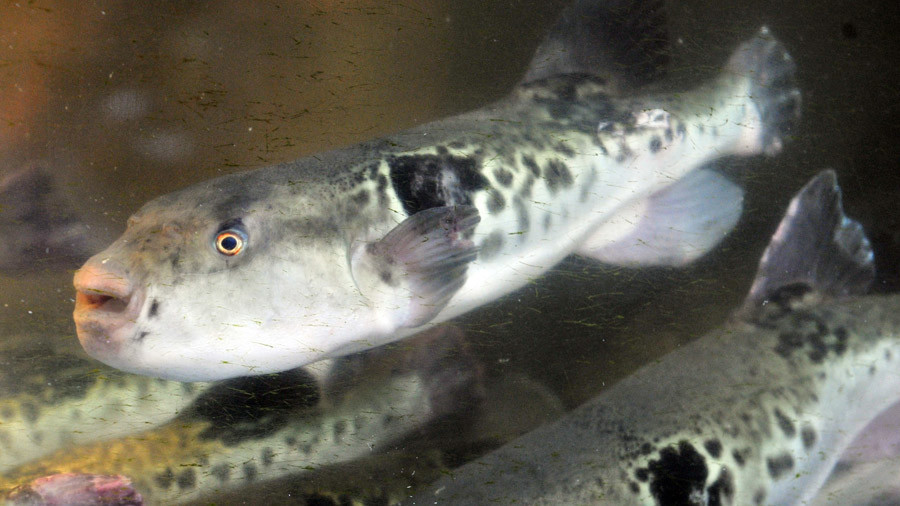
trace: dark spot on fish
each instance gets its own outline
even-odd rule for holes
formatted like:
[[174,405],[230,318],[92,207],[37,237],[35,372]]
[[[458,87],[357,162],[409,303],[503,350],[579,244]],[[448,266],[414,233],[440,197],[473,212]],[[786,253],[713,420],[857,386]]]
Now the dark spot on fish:
[[686,128],[685,124],[681,123],[679,123],[677,127],[677,133],[680,138],[684,138],[686,135]]
[[641,455],[646,456],[651,454],[653,450],[653,446],[649,443],[646,442],[641,445],[640,450],[639,450]]
[[712,127],[712,135],[716,137],[719,135],[718,127],[714,127],[716,126]]
[[264,467],[268,467],[273,463],[275,455],[274,451],[269,447],[265,447],[261,454],[261,461]]
[[763,504],[764,500],[765,500],[766,494],[765,490],[761,489],[758,489],[754,495],[753,500],[754,504],[759,505]]
[[522,163],[531,173],[535,178],[540,177],[541,173],[538,165],[532,156],[528,155],[522,155]]
[[373,180],[377,178],[380,165],[380,161],[375,161],[377,162],[370,163],[368,167],[368,179]]
[[889,361],[893,360],[892,359],[892,354],[890,350],[886,350],[884,355],[886,360]]
[[563,141],[556,143],[554,147],[557,153],[562,154],[562,155],[570,158],[575,156],[575,151]]
[[479,171],[478,163],[473,158],[444,155],[411,155],[409,156],[393,157],[388,160],[392,185],[407,214],[412,215],[420,211],[436,207],[456,205],[472,205],[472,192],[489,187],[488,181]]
[[815,429],[807,425],[802,428],[801,433],[801,438],[804,448],[808,450],[813,447],[816,442],[817,436]]
[[494,172],[494,177],[498,184],[504,187],[508,187],[511,185],[513,177],[509,171],[504,168],[497,168]]
[[528,175],[518,194],[523,198],[531,198],[532,190],[535,181],[535,177],[532,175]]
[[708,499],[707,506],[720,506],[724,504],[730,504],[735,491],[733,478],[727,468],[723,468],[717,480],[711,484],[707,491]]
[[788,452],[774,457],[767,458],[767,467],[769,475],[774,479],[777,479],[789,472],[793,469],[794,463],[793,457]]
[[154,480],[158,486],[164,490],[169,489],[172,485],[175,479],[174,473],[171,468],[166,468],[166,470],[156,476]]
[[630,482],[630,489],[632,493],[637,494],[640,492],[640,488],[637,482]]
[[704,134],[705,132],[705,126],[701,124],[701,125],[698,126],[698,130],[700,134]]
[[518,232],[521,234],[520,237],[524,238],[525,233],[530,229],[530,219],[528,210],[522,198],[517,196],[513,202],[516,211],[517,217]]
[[369,203],[370,198],[370,194],[367,190],[363,189],[358,192],[351,197],[352,203],[358,206],[363,206]]
[[311,453],[313,444],[309,443],[305,443],[298,445],[297,449],[306,456],[307,456]]
[[333,432],[334,438],[338,443],[346,432],[347,426],[346,421],[342,420],[338,420],[333,426]]
[[231,469],[228,464],[223,463],[216,465],[211,468],[210,473],[221,483],[227,482],[230,478]]
[[543,229],[545,232],[550,230],[550,229],[552,225],[552,216],[549,212],[544,215],[543,225]]
[[704,447],[711,456],[716,459],[720,458],[722,450],[722,446],[721,442],[717,439],[709,439],[704,443]]
[[443,146],[437,146],[436,151],[438,155],[445,156],[449,154],[447,147]]
[[189,415],[207,421],[211,425],[200,433],[199,438],[207,440],[218,440],[227,446],[233,446],[245,440],[259,438],[274,433],[288,423],[297,408],[314,405],[320,397],[314,379],[304,369],[295,369],[281,373],[231,379],[217,383],[198,397],[191,406]]
[[732,456],[739,467],[743,467],[746,462],[746,458],[750,453],[749,449],[739,450],[736,449],[732,451]]
[[640,468],[635,471],[635,478],[641,482],[647,482],[649,479],[649,470],[646,468]]
[[30,402],[24,402],[20,404],[20,409],[23,417],[27,422],[32,423],[37,422],[39,415],[39,408],[34,404]]
[[774,415],[776,419],[778,425],[782,431],[787,437],[791,438],[796,435],[796,429],[794,423],[778,408],[774,408]]
[[495,230],[486,237],[482,242],[478,251],[479,258],[486,260],[491,258],[501,251],[505,241],[503,232],[501,231]]
[[495,189],[491,189],[488,193],[487,203],[489,214],[495,214],[503,210],[506,204],[505,199],[499,191]]
[[144,340],[149,333],[149,331],[141,331],[136,339],[137,342],[140,342]]
[[380,192],[384,192],[385,191],[387,187],[388,181],[386,176],[382,174],[378,176],[376,189]]
[[672,142],[674,137],[673,136],[673,131],[671,127],[670,127],[665,130],[665,131],[664,135],[667,142]]
[[285,438],[285,445],[289,447],[294,447],[297,445],[297,441],[296,437],[292,436],[289,436]]
[[572,183],[572,176],[566,164],[557,159],[552,159],[547,164],[544,175],[544,180],[548,187],[551,193],[555,193],[558,187],[569,187]]
[[148,315],[149,318],[154,318],[158,316],[159,302],[157,299],[153,299],[149,308]]
[[836,343],[834,346],[835,353],[839,356],[843,355],[846,351],[847,347],[848,335],[846,328],[842,327],[838,327],[834,333],[836,339]]
[[649,144],[649,148],[651,152],[655,154],[659,152],[662,146],[662,142],[660,138],[656,136],[654,136],[651,140]]
[[187,468],[179,473],[177,479],[177,483],[178,487],[182,490],[188,489],[194,487],[196,483],[196,479],[195,470],[192,468]]
[[244,475],[245,480],[250,481],[254,481],[258,475],[258,471],[257,467],[254,463],[250,462],[245,462],[242,467],[243,477]]
[[449,148],[458,149],[462,149],[466,147],[466,143],[459,141],[453,141],[448,144]]
[[651,493],[656,499],[659,504],[689,504],[691,496],[702,493],[708,474],[708,470],[703,456],[686,440],[681,440],[677,448],[670,446],[660,451],[658,460],[651,460],[648,464],[648,468],[652,476],[649,487]]

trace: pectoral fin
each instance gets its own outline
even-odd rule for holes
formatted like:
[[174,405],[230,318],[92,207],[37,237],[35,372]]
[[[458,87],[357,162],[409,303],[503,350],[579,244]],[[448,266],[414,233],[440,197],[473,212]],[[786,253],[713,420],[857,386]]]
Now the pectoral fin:
[[433,319],[446,305],[464,283],[468,266],[476,257],[476,247],[466,236],[480,221],[477,209],[471,206],[450,206],[427,209],[412,215],[397,226],[379,241],[359,246],[351,255],[351,272],[360,291],[378,311],[388,311],[397,327],[417,327]]
[[736,224],[741,215],[743,198],[742,190],[722,176],[710,170],[698,170],[647,199],[631,203],[596,230],[577,253],[605,262],[622,265],[684,265],[698,258],[716,246]]

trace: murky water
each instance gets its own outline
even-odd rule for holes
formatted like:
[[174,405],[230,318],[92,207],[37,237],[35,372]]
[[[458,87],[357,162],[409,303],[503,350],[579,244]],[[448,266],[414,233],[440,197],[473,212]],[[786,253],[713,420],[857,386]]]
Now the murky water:
[[[123,462],[121,472],[108,464],[102,472],[148,474],[130,477],[185,496],[203,484],[202,472],[254,477],[242,459],[219,469],[202,458],[230,452],[263,460],[267,437],[310,437],[327,425],[329,433],[355,410],[374,410],[387,401],[408,407],[398,417],[421,415],[415,421],[349,444],[336,443],[311,457],[291,457],[295,475],[233,491],[214,479],[205,500],[222,502],[293,501],[298,495],[369,494],[423,483],[435,475],[583,402],[628,373],[723,322],[747,290],[761,252],[792,194],[813,174],[828,166],[838,171],[848,213],[862,222],[873,242],[879,275],[875,291],[900,290],[900,214],[895,211],[900,189],[900,71],[899,8],[891,2],[807,2],[786,8],[781,2],[740,2],[730,6],[698,0],[668,6],[674,45],[672,79],[689,83],[713,75],[735,45],[766,24],[796,59],[804,104],[802,127],[779,157],[719,161],[717,166],[747,188],[746,212],[738,227],[719,248],[688,268],[622,269],[573,258],[531,285],[456,322],[466,340],[451,371],[469,371],[464,392],[478,391],[494,409],[477,420],[461,420],[427,402],[414,373],[421,363],[400,357],[401,366],[376,367],[337,382],[343,391],[332,406],[315,408],[301,399],[275,417],[270,404],[250,405],[245,397],[205,395],[212,386],[146,382],[120,375],[85,357],[74,336],[72,274],[83,258],[42,251],[0,272],[0,427],[4,439],[32,441],[0,450],[2,473],[45,451],[138,432],[143,438],[109,446],[108,461]],[[130,2],[8,2],[0,6],[0,180],[33,166],[50,176],[57,211],[82,224],[97,243],[109,242],[123,230],[126,218],[148,199],[206,178],[290,160],[481,106],[504,95],[516,83],[546,28],[566,2],[428,2],[302,2],[273,5],[236,1],[154,4],[144,8]],[[195,407],[198,396],[222,415],[213,421]],[[284,421],[304,417],[313,421],[291,436]],[[411,394],[384,400],[396,381]],[[123,464],[136,458],[148,462],[143,468]],[[5,418],[3,405],[16,412]]]

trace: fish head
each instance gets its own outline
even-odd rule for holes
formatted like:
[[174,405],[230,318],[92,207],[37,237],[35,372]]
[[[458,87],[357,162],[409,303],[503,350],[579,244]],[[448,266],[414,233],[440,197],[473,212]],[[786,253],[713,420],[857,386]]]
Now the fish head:
[[76,303],[74,314],[78,337],[88,354],[109,365],[129,372],[185,381],[212,380],[274,372],[322,359],[337,345],[343,325],[358,326],[352,310],[358,291],[340,263],[348,261],[336,233],[315,233],[298,225],[299,210],[271,203],[290,199],[264,197],[245,187],[238,199],[220,183],[193,187],[152,200],[130,218],[125,233],[108,248],[89,259],[75,275]]

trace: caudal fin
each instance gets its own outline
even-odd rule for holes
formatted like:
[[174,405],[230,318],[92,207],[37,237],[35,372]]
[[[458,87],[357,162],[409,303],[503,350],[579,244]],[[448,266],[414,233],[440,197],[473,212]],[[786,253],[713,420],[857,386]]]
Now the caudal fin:
[[749,94],[756,107],[761,123],[761,128],[758,139],[760,151],[768,155],[776,154],[781,150],[785,140],[791,135],[799,122],[801,111],[801,94],[796,82],[796,65],[784,46],[772,36],[768,28],[762,27],[753,38],[740,45],[730,58],[727,67],[729,73],[749,78],[750,84]]
[[794,293],[815,292],[831,296],[844,296],[865,293],[874,278],[874,267],[872,249],[860,224],[844,215],[840,191],[834,171],[827,170],[822,172],[805,185],[792,200],[786,213],[762,257],[755,280],[744,306],[745,310],[750,310],[770,300]]

